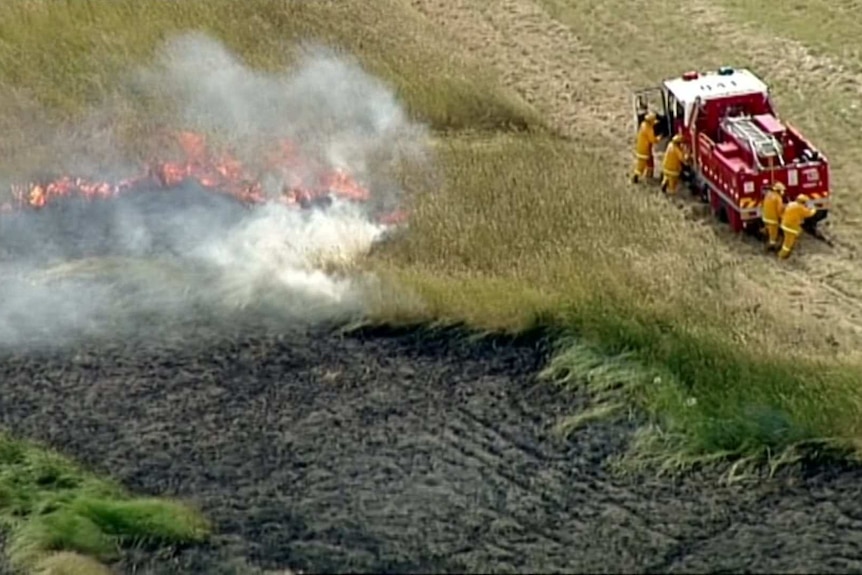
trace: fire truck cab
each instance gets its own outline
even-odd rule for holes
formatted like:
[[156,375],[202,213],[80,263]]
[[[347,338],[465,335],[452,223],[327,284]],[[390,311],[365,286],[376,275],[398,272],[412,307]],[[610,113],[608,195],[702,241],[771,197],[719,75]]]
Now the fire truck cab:
[[768,187],[777,181],[786,185],[785,200],[790,201],[804,193],[812,200],[810,205],[818,209],[817,215],[805,223],[810,230],[827,216],[830,207],[829,168],[827,159],[796,128],[780,120],[773,106],[767,84],[749,70],[723,67],[715,71],[686,73],[679,77],[664,80],[660,86],[637,91],[634,95],[634,118],[637,129],[647,112],[654,111],[659,119],[655,133],[665,136],[658,150],[663,151],[670,134],[681,134],[692,159],[683,176],[694,193],[710,204],[716,216],[729,223],[735,232],[760,225],[760,203]]

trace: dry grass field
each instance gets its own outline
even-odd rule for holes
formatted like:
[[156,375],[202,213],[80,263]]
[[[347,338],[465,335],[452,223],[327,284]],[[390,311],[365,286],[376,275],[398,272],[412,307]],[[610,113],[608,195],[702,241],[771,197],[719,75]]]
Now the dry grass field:
[[[862,25],[848,15],[852,2],[812,2],[783,11],[779,2],[532,0],[339,0],[312,2],[248,1],[14,0],[0,4],[0,175],[19,176],[56,162],[57,141],[62,135],[91,154],[107,144],[98,135],[109,127],[122,136],[120,150],[104,150],[140,160],[150,154],[155,112],[170,108],[170,102],[142,97],[121,80],[130,69],[149,60],[160,42],[173,32],[194,28],[213,34],[257,68],[276,69],[289,65],[299,44],[314,41],[342,49],[392,85],[413,116],[432,127],[437,178],[413,180],[405,173],[413,213],[409,231],[363,263],[386,280],[377,296],[376,322],[465,322],[478,330],[517,332],[548,325],[562,330],[579,347],[565,348],[549,367],[548,376],[578,379],[585,347],[638,368],[622,388],[595,387],[597,414],[633,401],[657,423],[636,447],[637,454],[677,463],[724,455],[760,457],[815,442],[855,452],[862,437],[862,297],[857,252],[862,204],[854,190],[861,168],[858,43]],[[673,204],[647,188],[627,184],[631,145],[630,90],[691,69],[727,65],[750,67],[773,85],[780,112],[813,138],[832,160],[836,206],[828,230],[837,239],[834,249],[806,240],[791,261],[780,263],[696,212],[690,203]],[[833,22],[828,36],[810,22]]]

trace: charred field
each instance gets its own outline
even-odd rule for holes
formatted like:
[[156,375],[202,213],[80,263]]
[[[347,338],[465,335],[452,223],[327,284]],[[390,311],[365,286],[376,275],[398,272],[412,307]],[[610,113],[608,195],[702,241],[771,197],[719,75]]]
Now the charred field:
[[251,573],[288,568],[310,572],[635,572],[860,570],[858,472],[838,473],[835,468],[797,469],[771,485],[718,487],[709,475],[673,481],[648,476],[622,479],[603,468],[606,458],[623,448],[632,427],[620,423],[589,426],[563,441],[548,422],[582,407],[584,399],[534,377],[549,351],[540,338],[467,340],[464,333],[365,330],[347,335],[320,328],[271,330],[254,324],[232,330],[210,325],[163,330],[161,337],[90,342],[25,356],[3,353],[4,400],[0,414],[2,425],[55,446],[140,493],[176,496],[195,502],[215,523],[215,533],[205,545],[129,552],[115,567],[120,573]]

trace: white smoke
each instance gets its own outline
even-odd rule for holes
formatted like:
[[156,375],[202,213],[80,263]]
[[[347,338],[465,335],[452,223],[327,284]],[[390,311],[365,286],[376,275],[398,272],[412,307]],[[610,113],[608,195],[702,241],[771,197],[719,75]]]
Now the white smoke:
[[296,303],[303,306],[312,305],[334,307],[351,305],[361,301],[360,294],[352,278],[336,278],[321,269],[321,264],[349,264],[366,252],[385,230],[384,226],[370,222],[355,205],[336,204],[326,212],[316,211],[305,214],[273,204],[262,209],[259,216],[244,222],[241,228],[221,240],[205,243],[192,252],[192,256],[221,270],[220,277],[226,300],[241,306],[260,299],[260,287],[274,284],[288,288]]
[[225,134],[240,157],[247,160],[268,142],[287,139],[298,144],[303,151],[325,162],[328,167],[345,169],[365,183],[383,185],[374,191],[379,194],[391,194],[398,191],[381,177],[380,169],[407,160],[412,162],[427,160],[425,126],[411,122],[392,90],[378,79],[365,72],[354,59],[317,45],[301,46],[296,64],[289,75],[265,74],[250,69],[214,39],[199,33],[191,33],[168,41],[158,53],[157,67],[142,71],[136,79],[143,90],[169,95],[171,100],[183,102],[177,111],[183,125],[210,133]]
[[[293,67],[283,73],[265,73],[251,69],[212,38],[194,32],[168,41],[159,51],[154,65],[133,74],[133,89],[168,104],[154,121],[205,133],[226,144],[241,161],[253,163],[280,139],[289,139],[314,160],[300,177],[306,178],[321,170],[344,169],[372,191],[372,207],[337,202],[327,210],[302,211],[274,203],[249,212],[214,197],[209,203],[183,199],[182,193],[163,201],[156,197],[81,207],[64,212],[0,218],[0,346],[38,339],[67,340],[81,333],[109,334],[164,317],[194,319],[194,314],[236,310],[265,305],[268,312],[304,323],[364,313],[362,290],[355,277],[328,273],[325,264],[348,264],[367,251],[387,230],[372,218],[371,207],[392,209],[400,204],[402,192],[393,174],[407,161],[419,166],[428,163],[425,127],[410,120],[390,88],[364,71],[353,59],[319,47],[304,49]],[[104,169],[104,159],[91,158],[78,164]],[[112,159],[112,170],[121,171],[128,164]]]

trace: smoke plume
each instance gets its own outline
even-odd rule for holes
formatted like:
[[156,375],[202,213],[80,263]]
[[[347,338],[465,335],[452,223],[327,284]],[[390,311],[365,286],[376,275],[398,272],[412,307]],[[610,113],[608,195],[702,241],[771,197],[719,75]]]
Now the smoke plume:
[[[326,210],[303,211],[276,203],[250,209],[227,197],[192,186],[171,190],[154,190],[105,201],[65,201],[39,210],[0,214],[0,345],[67,342],[83,335],[114,335],[129,331],[158,330],[168,321],[193,322],[204,316],[232,317],[253,311],[300,325],[364,313],[360,279],[324,273],[322,264],[343,264],[366,252],[387,230],[371,216],[377,210],[394,208],[404,200],[395,175],[407,162],[419,167],[429,162],[425,128],[411,121],[392,91],[351,59],[319,47],[303,48],[298,60],[286,73],[264,73],[251,69],[216,40],[195,32],[169,40],[161,47],[153,64],[125,79],[135,92],[165,104],[151,121],[206,134],[246,164],[254,165],[283,138],[292,141],[313,161],[298,167],[296,176],[305,180],[321,170],[343,169],[371,190],[373,200],[365,204],[337,202]],[[99,146],[88,146],[84,128],[72,130],[81,139],[56,138],[57,163],[46,168],[109,177],[133,171],[136,162],[118,156],[103,109],[91,117],[100,119]],[[275,194],[284,182],[272,181],[266,189]]]

